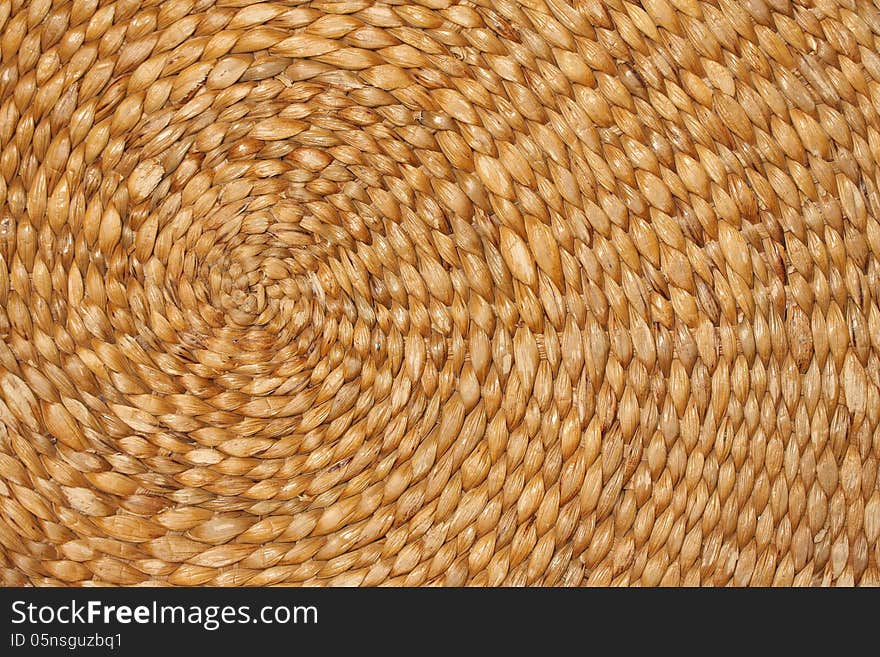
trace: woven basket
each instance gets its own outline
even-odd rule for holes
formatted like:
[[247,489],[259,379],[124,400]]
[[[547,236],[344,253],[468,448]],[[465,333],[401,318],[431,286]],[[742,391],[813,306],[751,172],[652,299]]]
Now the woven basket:
[[419,0],[250,3],[246,0],[4,0],[0,8],[0,575],[6,585],[843,585],[880,583],[880,428],[880,194],[880,10],[867,0],[468,0]]

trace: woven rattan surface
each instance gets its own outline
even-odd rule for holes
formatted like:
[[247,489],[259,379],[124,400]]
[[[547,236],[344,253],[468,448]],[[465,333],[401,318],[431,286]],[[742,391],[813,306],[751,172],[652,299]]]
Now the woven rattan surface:
[[878,167],[880,160],[880,10],[867,0],[573,0],[247,2],[192,0],[3,0],[0,7],[0,567],[3,584],[336,585],[842,585],[878,583],[880,367]]

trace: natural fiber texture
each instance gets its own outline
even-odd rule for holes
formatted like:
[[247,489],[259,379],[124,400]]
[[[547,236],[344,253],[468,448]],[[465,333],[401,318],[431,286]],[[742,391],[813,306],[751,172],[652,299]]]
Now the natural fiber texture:
[[880,429],[880,195],[880,10],[866,0],[470,0],[279,2],[184,0],[4,0],[0,8],[0,568],[5,584],[336,585],[759,585],[880,583]]

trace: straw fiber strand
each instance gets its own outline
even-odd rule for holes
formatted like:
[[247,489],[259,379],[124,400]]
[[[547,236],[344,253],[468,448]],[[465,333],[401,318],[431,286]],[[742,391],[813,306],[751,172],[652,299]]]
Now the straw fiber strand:
[[243,0],[2,0],[0,18],[0,578],[7,585],[878,585],[880,410],[880,195],[880,9],[867,0],[546,0],[250,2]]

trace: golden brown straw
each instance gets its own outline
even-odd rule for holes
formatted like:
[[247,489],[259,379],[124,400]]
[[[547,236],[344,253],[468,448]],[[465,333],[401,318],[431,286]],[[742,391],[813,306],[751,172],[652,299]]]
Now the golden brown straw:
[[880,9],[867,0],[420,0],[251,3],[247,0],[3,0],[0,7],[0,575],[6,585],[463,585],[843,585],[880,583],[880,428],[880,195]]

